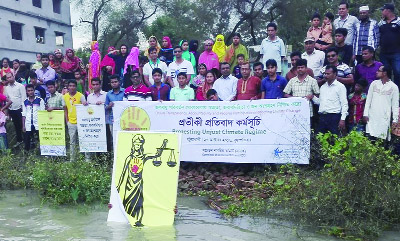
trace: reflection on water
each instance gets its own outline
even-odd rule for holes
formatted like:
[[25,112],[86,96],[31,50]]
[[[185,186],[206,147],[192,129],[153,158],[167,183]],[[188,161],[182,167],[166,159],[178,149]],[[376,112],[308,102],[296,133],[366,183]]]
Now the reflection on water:
[[[217,212],[209,209],[204,203],[202,198],[192,197],[186,197],[178,198],[178,207],[179,211],[176,217],[175,225],[171,227],[154,227],[132,228],[127,224],[106,222],[108,211],[106,205],[91,206],[86,214],[77,211],[83,207],[51,207],[46,204],[41,205],[36,193],[28,191],[5,191],[0,200],[0,240],[93,240],[160,240],[164,241],[181,240],[227,240],[231,241],[242,240],[260,241],[265,240],[289,241],[296,240],[318,241],[323,240],[337,240],[333,238],[296,229],[289,223],[285,223],[264,217],[251,217],[247,216],[231,219],[225,219]],[[399,232],[388,232],[379,240],[387,240],[400,241]]]

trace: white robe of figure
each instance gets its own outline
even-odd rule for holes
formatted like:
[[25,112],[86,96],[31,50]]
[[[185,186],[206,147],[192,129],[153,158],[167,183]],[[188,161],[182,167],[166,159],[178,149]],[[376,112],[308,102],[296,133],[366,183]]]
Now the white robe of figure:
[[388,135],[390,125],[391,113],[393,117],[393,122],[398,122],[399,112],[399,90],[397,86],[393,81],[389,81],[383,84],[381,80],[376,80],[371,83],[369,88],[364,111],[364,116],[368,116],[369,120],[366,126],[366,133],[369,133],[371,136],[383,139],[387,139],[390,140],[390,135]]

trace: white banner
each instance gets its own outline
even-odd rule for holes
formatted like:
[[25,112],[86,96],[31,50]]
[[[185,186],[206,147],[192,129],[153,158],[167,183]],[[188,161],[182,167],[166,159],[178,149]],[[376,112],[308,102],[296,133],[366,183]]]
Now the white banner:
[[303,98],[286,98],[279,99],[248,101],[235,101],[231,102],[219,101],[198,101],[176,102],[170,101],[158,102],[142,102],[138,101],[132,102],[114,102],[113,112],[114,116],[113,132],[115,138],[119,130],[150,131],[182,133],[181,161],[206,162],[253,163],[287,163],[308,164],[310,155],[310,109],[308,101]]
[[107,145],[105,123],[105,110],[104,105],[90,105],[86,106],[82,105],[76,105],[77,115],[78,132],[79,140],[80,152],[107,152]]

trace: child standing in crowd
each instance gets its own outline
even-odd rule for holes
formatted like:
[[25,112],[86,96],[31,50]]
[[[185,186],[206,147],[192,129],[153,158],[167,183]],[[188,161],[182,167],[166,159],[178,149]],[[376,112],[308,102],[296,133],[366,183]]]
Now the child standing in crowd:
[[74,74],[75,79],[77,83],[77,91],[85,95],[85,80],[83,79],[80,71],[75,71]]
[[7,118],[8,114],[8,108],[12,103],[10,99],[6,97],[7,96],[2,93],[0,93],[0,111],[4,113]]
[[311,18],[311,26],[307,32],[307,38],[314,38],[314,40],[318,40],[322,35],[322,28],[320,27],[320,23],[321,17],[318,13],[314,13],[312,17]]
[[7,117],[3,111],[1,109],[0,111],[0,151],[8,149],[8,144],[6,130],[5,126],[7,118]]
[[241,79],[242,77],[240,70],[242,63],[243,65],[245,61],[245,57],[244,54],[238,54],[237,57],[238,65],[235,66],[233,70],[233,73],[232,73],[237,79]]
[[170,100],[173,101],[190,101],[194,100],[195,97],[194,90],[187,85],[187,77],[186,73],[180,72],[179,74],[178,72],[177,78],[179,86],[173,87],[170,93]]
[[29,75],[30,83],[31,84],[34,86],[35,90],[34,92],[35,96],[42,98],[44,101],[46,98],[46,91],[39,83],[38,85],[38,80],[37,75],[34,71],[30,71]]
[[365,124],[364,124],[362,119],[366,101],[367,96],[365,92],[364,92],[368,86],[368,82],[364,79],[359,79],[356,83],[354,88],[354,92],[352,93],[348,96],[349,102],[349,131],[350,131],[354,130],[359,132],[364,131],[365,131]]
[[332,27],[332,21],[334,20],[334,16],[331,12],[327,12],[324,16],[324,18],[322,28],[321,36],[316,42],[316,48],[323,51],[330,47],[331,46],[333,42],[332,35],[333,28]]
[[31,141],[35,134],[38,135],[38,110],[45,110],[44,100],[39,97],[35,96],[35,88],[31,83],[26,86],[27,99],[25,99],[22,105],[22,121],[23,131],[25,134],[24,138],[25,150],[29,151],[31,147]]

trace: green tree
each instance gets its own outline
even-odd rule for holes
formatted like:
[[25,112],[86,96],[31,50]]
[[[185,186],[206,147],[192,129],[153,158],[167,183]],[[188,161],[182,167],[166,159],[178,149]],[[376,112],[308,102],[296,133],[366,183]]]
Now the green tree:
[[145,1],[139,0],[127,0],[129,1],[124,1],[120,7],[114,10],[108,15],[107,22],[103,27],[102,32],[100,37],[101,51],[105,53],[107,46],[116,46],[122,43],[126,44],[129,46],[136,46],[138,42],[138,33],[141,32],[146,25],[148,19],[152,17],[157,11],[160,3],[156,0],[149,0]]
[[[89,47],[82,47],[75,50],[75,55],[80,58],[85,65],[88,64],[91,53],[91,48]],[[87,45],[88,46],[90,46],[89,42]]]

